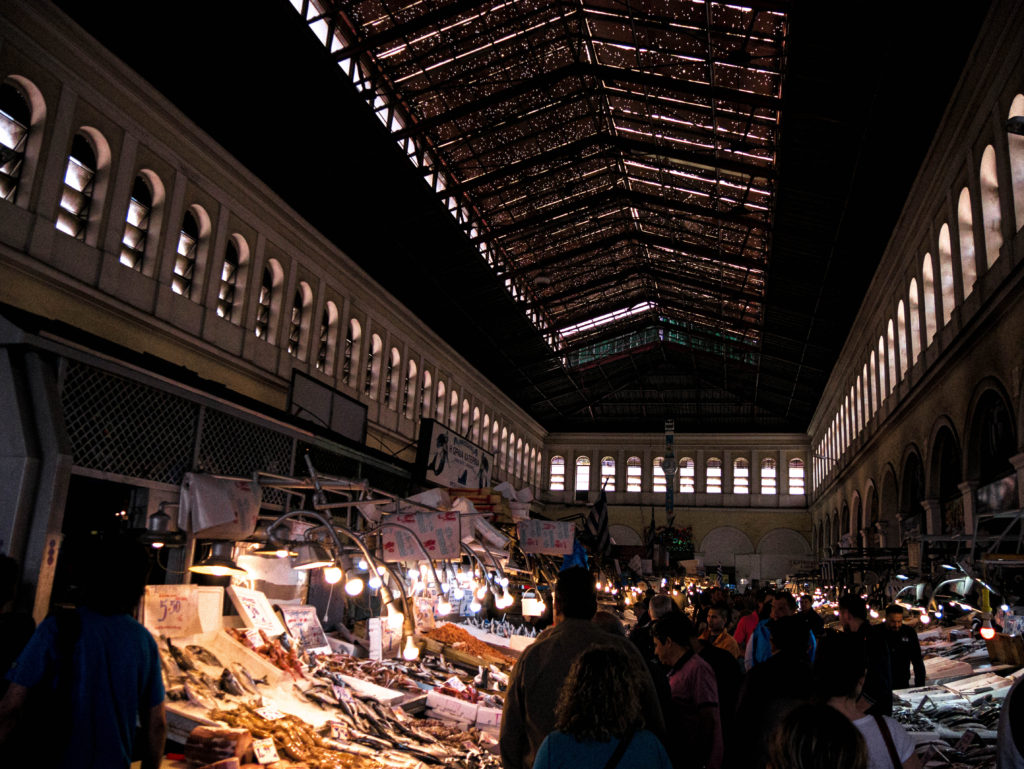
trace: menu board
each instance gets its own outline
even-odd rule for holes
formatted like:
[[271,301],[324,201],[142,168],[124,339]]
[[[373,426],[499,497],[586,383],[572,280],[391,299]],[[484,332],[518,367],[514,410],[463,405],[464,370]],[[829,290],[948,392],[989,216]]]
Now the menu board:
[[236,586],[229,586],[227,590],[233,604],[247,627],[261,629],[270,637],[275,637],[283,634],[285,630],[272,608],[264,593]]
[[567,555],[573,552],[575,529],[572,523],[552,521],[528,520],[517,523],[520,542],[522,549],[525,553],[556,555]]
[[[387,516],[382,523],[382,532],[384,560],[391,562],[424,560],[424,548],[431,559],[457,559],[461,557],[460,532],[460,517],[457,511],[439,512],[405,513]],[[386,525],[389,523],[399,524],[402,528]],[[416,542],[417,537],[423,547]]]
[[290,633],[297,638],[307,653],[326,654],[332,653],[329,642],[317,616],[315,607],[308,605],[295,605],[279,604],[278,608]]

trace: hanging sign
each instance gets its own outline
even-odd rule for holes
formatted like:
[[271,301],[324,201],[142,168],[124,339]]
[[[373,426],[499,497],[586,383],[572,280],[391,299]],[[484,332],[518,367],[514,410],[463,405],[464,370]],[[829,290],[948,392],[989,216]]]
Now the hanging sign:
[[422,419],[421,424],[416,465],[418,472],[425,482],[448,488],[462,488],[481,489],[490,487],[494,455],[457,433],[430,419]]
[[522,550],[526,553],[556,555],[567,555],[573,552],[575,533],[575,528],[572,523],[535,520],[530,520],[517,523],[520,543]]
[[233,604],[247,627],[261,629],[270,637],[275,637],[283,634],[285,630],[272,608],[264,593],[236,586],[229,586],[227,590]]
[[203,631],[199,610],[199,597],[196,585],[152,585],[146,586],[144,602],[144,625],[156,637],[163,635],[171,638],[195,634]]
[[[460,517],[457,511],[441,512],[406,513],[386,516],[382,533],[384,560],[389,562],[400,561],[416,561],[424,559],[424,548],[431,559],[457,559],[461,556],[460,545]],[[397,524],[406,528],[388,527],[387,523]],[[417,537],[422,544],[422,549],[416,542]]]
[[315,607],[308,605],[298,605],[278,604],[278,608],[290,633],[298,639],[303,648],[308,653],[323,654],[330,654],[331,650],[328,640],[317,616]]

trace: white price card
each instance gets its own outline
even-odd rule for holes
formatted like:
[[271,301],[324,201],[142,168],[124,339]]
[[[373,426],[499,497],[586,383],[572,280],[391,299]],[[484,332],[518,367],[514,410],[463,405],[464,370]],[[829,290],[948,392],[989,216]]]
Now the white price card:
[[442,512],[405,513],[388,516],[385,522],[397,524],[405,528],[389,527],[385,525],[382,537],[384,557],[385,561],[417,561],[425,559],[424,548],[431,559],[453,559],[461,557],[461,539],[460,516],[457,511]]
[[255,712],[263,718],[267,720],[276,720],[284,717],[285,714],[275,708],[267,706],[267,707],[258,708]]
[[156,636],[179,637],[203,632],[200,618],[197,585],[188,585],[150,585],[146,587],[144,602],[144,625]]
[[255,739],[253,742],[253,751],[258,763],[262,765],[270,764],[280,760],[272,737],[261,739]]
[[285,630],[263,592],[231,585],[227,590],[233,604],[247,627],[261,629],[270,637],[276,637],[282,634]]
[[572,523],[553,521],[531,520],[517,523],[521,547],[525,553],[556,555],[567,555],[573,552],[575,529]]
[[297,605],[279,604],[278,607],[291,634],[299,639],[300,644],[307,653],[324,654],[330,654],[331,650],[329,642],[317,616],[315,607],[308,605]]

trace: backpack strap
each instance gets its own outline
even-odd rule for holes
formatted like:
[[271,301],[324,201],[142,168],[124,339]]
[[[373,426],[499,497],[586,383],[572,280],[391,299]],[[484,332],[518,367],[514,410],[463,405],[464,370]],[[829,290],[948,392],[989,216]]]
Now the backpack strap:
[[634,735],[632,731],[625,733],[620,740],[618,745],[607,761],[603,769],[615,769],[628,747]]
[[884,717],[877,714],[873,716],[875,720],[888,750],[894,769],[901,769],[902,765],[895,747],[893,739]]

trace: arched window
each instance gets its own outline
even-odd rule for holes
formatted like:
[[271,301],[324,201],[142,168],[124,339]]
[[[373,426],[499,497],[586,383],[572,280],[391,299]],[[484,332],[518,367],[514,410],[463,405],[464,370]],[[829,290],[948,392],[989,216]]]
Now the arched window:
[[375,400],[378,398],[378,389],[381,369],[382,341],[380,336],[376,334],[372,334],[366,357],[366,368],[364,386],[364,394]]
[[969,188],[965,187],[961,191],[958,203],[958,223],[961,275],[963,283],[963,293],[965,298],[972,293],[976,279],[976,265],[972,207]]
[[666,477],[662,465],[665,457],[654,457],[652,464],[652,491],[656,493],[663,493],[667,491]]
[[193,287],[200,236],[200,225],[194,212],[190,210],[185,212],[179,233],[174,262],[171,286],[173,292],[187,299],[193,299]]
[[870,356],[869,368],[870,390],[870,412],[872,417],[876,413],[878,402],[878,373],[876,352],[872,350]]
[[733,460],[733,484],[732,493],[737,494],[749,494],[749,461],[745,458],[740,457]]
[[995,152],[993,147],[989,145],[984,150],[980,166],[980,189],[983,226],[987,265],[991,267],[998,257],[1000,248],[1002,244],[1001,219]]
[[357,388],[357,367],[352,363],[359,360],[361,336],[361,324],[354,318],[350,318],[346,335],[342,371],[342,379],[349,387]]
[[304,358],[302,354],[305,348],[305,343],[308,337],[309,319],[312,302],[312,291],[308,284],[301,281],[294,295],[289,318],[289,327],[286,348],[289,355],[299,358]]
[[540,450],[533,448],[531,450],[531,464],[530,481],[533,486],[538,487],[540,484],[538,475],[541,458]]
[[138,271],[142,271],[151,210],[153,206],[153,195],[148,182],[144,176],[140,175],[135,179],[129,201],[119,260],[122,265]]
[[919,358],[921,350],[920,341],[920,313],[918,287],[916,278],[912,278],[910,283],[909,292],[909,323],[911,363],[916,363]]
[[417,373],[417,365],[415,361],[410,359],[407,364],[405,385],[403,389],[403,397],[402,412],[406,419],[413,419],[414,415],[416,399]]
[[888,369],[889,391],[891,392],[895,389],[898,374],[896,352],[896,335],[893,320],[890,318],[888,322],[887,331],[888,359]]
[[926,253],[923,259],[922,266],[923,298],[925,321],[925,346],[930,345],[937,331],[937,325],[935,303],[935,288],[933,266],[933,260],[930,253]]
[[516,436],[514,432],[510,432],[508,440],[508,459],[507,470],[510,475],[515,475],[516,453]]
[[459,406],[459,395],[456,389],[451,389],[448,416],[449,427],[454,430],[458,430]]
[[789,461],[788,476],[788,482],[789,486],[788,493],[791,495],[803,495],[805,492],[805,473],[803,460],[799,459],[792,459]]
[[227,240],[221,272],[216,310],[218,316],[228,320],[234,322],[237,315],[235,311],[236,305],[236,298],[239,287],[240,274],[247,255],[247,246],[241,236],[234,235]]
[[78,132],[73,139],[66,166],[62,194],[56,227],[60,231],[78,240],[84,240],[89,217],[98,165],[96,153],[91,143],[84,134]]
[[[1007,140],[1014,202],[1015,220],[1014,232],[1024,228],[1024,136],[1019,133],[1007,133]],[[1017,122],[1024,119],[1024,94],[1017,94],[1012,101],[1008,116],[1010,120],[1017,118]]]
[[474,443],[478,443],[480,434],[481,424],[481,412],[479,407],[474,407],[473,411],[471,427],[471,439]]
[[470,426],[470,403],[468,399],[463,399],[462,406],[462,417],[460,429],[461,434],[465,436],[469,432]]
[[632,493],[639,493],[642,489],[642,463],[640,458],[635,456],[627,457],[626,474],[626,491]]
[[688,457],[684,457],[678,461],[677,471],[679,476],[679,484],[678,489],[680,493],[695,493],[695,464],[693,459]]
[[383,401],[390,410],[397,410],[398,400],[398,384],[396,379],[400,370],[400,353],[394,346],[386,360],[384,380],[384,390]]
[[492,424],[491,441],[491,453],[497,453],[499,448],[499,432],[500,426],[498,421],[496,418]]
[[556,455],[551,458],[549,469],[549,490],[554,491],[563,491],[565,487],[565,460],[563,456]]
[[576,458],[575,479],[575,491],[589,491],[590,485],[590,459],[586,456],[579,456]]
[[776,460],[770,457],[762,459],[760,464],[761,492],[763,494],[773,495],[777,493]]
[[884,338],[880,336],[878,342],[879,376],[879,407],[885,400],[889,391],[886,385],[886,348]]
[[862,428],[862,404],[860,400],[860,380],[858,376],[856,384],[851,389],[851,403],[853,410],[853,434],[858,435]]
[[615,467],[616,463],[614,458],[610,456],[606,456],[601,459],[601,484],[605,491],[610,492],[616,491],[616,486]]
[[482,447],[486,448],[488,443],[488,439],[490,427],[490,417],[489,413],[484,412],[481,429],[479,442]]
[[705,484],[707,493],[712,494],[718,494],[722,493],[722,460],[716,457],[713,457],[706,460],[705,474],[706,476]]
[[257,304],[254,333],[259,338],[270,343],[274,343],[271,319],[281,280],[283,276],[283,272],[275,260],[269,260],[263,272],[260,289],[257,299]]
[[943,326],[949,322],[955,305],[955,300],[949,228],[947,224],[943,224],[939,231],[938,247],[940,271],[941,295]]
[[499,448],[499,462],[502,469],[507,472],[508,470],[508,429],[502,426]]
[[515,473],[516,477],[523,478],[523,442],[521,438],[516,441],[516,452]]
[[862,367],[862,374],[858,381],[861,388],[860,391],[863,411],[862,415],[863,425],[866,425],[870,418],[872,409],[871,402],[870,381],[867,362]]
[[24,159],[31,121],[31,109],[19,90],[9,83],[0,85],[0,144],[3,148],[0,152],[0,199],[13,202],[16,196]]
[[330,375],[334,369],[334,353],[336,344],[337,328],[339,315],[336,303],[327,300],[322,314],[317,346],[317,353],[315,363],[315,368],[325,374]]
[[897,314],[897,323],[899,338],[899,353],[900,377],[901,380],[905,377],[908,366],[907,341],[908,343],[905,307],[903,300],[898,301]]

